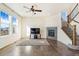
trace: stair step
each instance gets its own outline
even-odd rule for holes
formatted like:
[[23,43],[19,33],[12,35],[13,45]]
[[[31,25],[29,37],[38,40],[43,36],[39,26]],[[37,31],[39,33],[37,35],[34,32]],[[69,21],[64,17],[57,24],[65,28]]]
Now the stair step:
[[77,46],[69,44],[68,47],[71,49],[75,50],[79,50],[79,46],[77,44]]

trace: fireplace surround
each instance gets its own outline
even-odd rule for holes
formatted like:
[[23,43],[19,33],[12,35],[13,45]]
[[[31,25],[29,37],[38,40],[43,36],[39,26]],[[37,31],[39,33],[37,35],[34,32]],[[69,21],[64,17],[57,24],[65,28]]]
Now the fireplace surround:
[[55,39],[56,41],[57,37],[57,27],[47,27],[47,39]]

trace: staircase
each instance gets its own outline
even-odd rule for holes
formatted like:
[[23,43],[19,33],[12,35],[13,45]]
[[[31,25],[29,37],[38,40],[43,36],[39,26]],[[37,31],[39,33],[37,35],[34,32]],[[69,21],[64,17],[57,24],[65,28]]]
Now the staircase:
[[61,18],[62,22],[62,29],[72,41],[72,46],[75,46],[72,48],[79,50],[79,40],[78,42],[79,37],[77,37],[76,29],[76,25],[71,25],[70,23],[73,21],[77,22],[78,24],[79,22],[74,20],[79,13],[79,11],[76,12],[74,16],[73,14],[76,9],[77,7],[78,9],[78,4],[76,4],[76,5],[71,12],[67,17],[67,21],[62,21],[65,19]]

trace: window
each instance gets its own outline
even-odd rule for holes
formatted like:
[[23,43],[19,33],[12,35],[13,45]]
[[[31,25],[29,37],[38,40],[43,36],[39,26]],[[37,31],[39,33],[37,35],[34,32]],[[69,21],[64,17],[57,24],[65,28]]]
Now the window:
[[0,11],[0,33],[1,37],[3,35],[8,35],[9,33],[9,17],[7,13],[2,11]]
[[13,29],[12,33],[15,33],[17,24],[16,17],[14,15],[12,18],[12,23]]
[[61,16],[63,20],[63,21],[67,21],[67,12],[68,11],[64,10],[61,12]]
[[[16,16],[12,16],[8,14],[8,13],[4,11],[0,11],[0,36],[9,35],[15,33],[16,33],[16,32],[17,26],[16,28],[17,24]],[[10,18],[10,16],[11,16],[11,17]]]

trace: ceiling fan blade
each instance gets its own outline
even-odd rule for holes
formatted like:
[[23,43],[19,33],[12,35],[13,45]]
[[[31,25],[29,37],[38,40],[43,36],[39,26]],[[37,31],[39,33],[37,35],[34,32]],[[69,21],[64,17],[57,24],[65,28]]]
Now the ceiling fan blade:
[[27,12],[27,13],[31,11],[32,10],[29,10],[25,12]]
[[23,7],[29,9],[31,9],[26,6]]
[[42,10],[33,10],[37,12],[42,12]]

